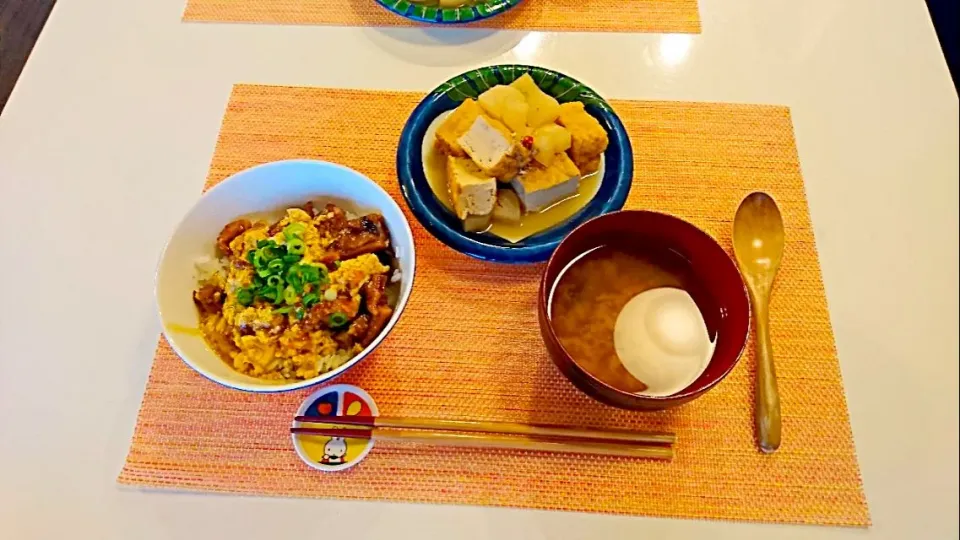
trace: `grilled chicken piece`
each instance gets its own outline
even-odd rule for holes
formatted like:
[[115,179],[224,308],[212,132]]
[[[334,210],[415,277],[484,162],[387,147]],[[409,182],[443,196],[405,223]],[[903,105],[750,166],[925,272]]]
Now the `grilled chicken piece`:
[[218,236],[216,244],[223,254],[230,254],[230,246],[231,241],[252,227],[251,221],[246,219],[240,219],[229,223],[224,227]]
[[346,222],[344,227],[340,230],[333,246],[333,250],[339,253],[341,260],[349,259],[365,254],[374,253],[389,248],[389,235],[383,217],[379,214],[371,214]]
[[361,290],[364,300],[364,304],[368,312],[373,314],[382,306],[388,305],[385,291],[388,280],[387,276],[382,274],[372,275],[369,280],[363,285]]
[[321,236],[328,234],[335,236],[345,227],[348,221],[344,210],[333,204],[327,204],[323,210],[318,212],[318,216],[327,216],[324,218],[315,222],[315,226]]
[[341,293],[335,300],[331,301],[324,300],[312,307],[309,311],[304,321],[305,326],[309,329],[315,330],[329,328],[330,318],[334,313],[342,313],[348,320],[352,320],[357,317],[360,309],[360,302],[359,298],[354,298],[346,294]]
[[214,285],[207,284],[200,287],[193,295],[194,302],[203,313],[214,314],[219,312],[225,300],[226,296],[222,288]]
[[388,280],[387,275],[375,275],[363,286],[362,291],[365,301],[365,306],[371,317],[370,323],[362,340],[361,344],[365,347],[374,341],[379,335],[389,320],[393,312],[392,308],[388,305],[385,291]]
[[334,336],[334,340],[345,350],[349,350],[360,340],[365,337],[369,327],[370,317],[368,314],[361,314],[351,324],[347,330]]
[[380,307],[376,313],[372,314],[371,320],[366,334],[361,342],[362,346],[366,347],[376,339],[386,325],[392,315],[393,311],[389,306],[385,305]]

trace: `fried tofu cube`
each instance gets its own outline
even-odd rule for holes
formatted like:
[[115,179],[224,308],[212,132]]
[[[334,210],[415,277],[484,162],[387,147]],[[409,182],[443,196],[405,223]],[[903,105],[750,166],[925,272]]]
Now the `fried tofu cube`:
[[[561,105],[557,123],[567,128],[571,135],[571,146],[568,153],[574,162],[584,175],[594,171],[599,165],[599,158],[606,149],[609,143],[608,134],[597,120],[585,111],[583,103],[574,101]],[[593,166],[593,171],[588,170]]]
[[449,156],[447,160],[446,167],[447,179],[453,205],[458,218],[465,223],[465,227],[468,231],[475,230],[480,222],[485,220],[488,225],[496,203],[497,193],[496,179],[483,173],[470,158],[460,158]]
[[481,114],[456,141],[459,146],[486,175],[499,178],[513,178],[524,164],[525,158],[519,144],[515,141],[513,133],[503,123]]
[[467,154],[457,140],[469,130],[476,120],[483,112],[477,102],[471,99],[466,99],[454,110],[438,128],[436,132],[435,148],[441,154],[458,157],[467,157]]
[[581,172],[581,177],[586,176],[597,172],[600,168],[602,157],[602,155],[584,164],[578,166]]
[[564,153],[559,153],[548,168],[535,162],[521,173],[511,184],[520,199],[526,212],[537,212],[577,193],[580,180],[580,172],[568,155]]
[[500,189],[497,193],[497,199],[493,214],[494,221],[511,224],[519,224],[522,216],[522,207],[519,199],[515,192],[510,189]]

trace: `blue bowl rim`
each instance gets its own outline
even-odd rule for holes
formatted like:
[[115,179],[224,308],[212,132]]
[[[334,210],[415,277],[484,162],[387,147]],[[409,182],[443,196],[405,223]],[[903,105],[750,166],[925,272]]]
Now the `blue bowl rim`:
[[[603,100],[600,105],[586,103],[585,108],[609,131],[611,143],[605,153],[605,170],[600,189],[606,184],[614,182],[613,192],[604,200],[597,196],[566,222],[513,244],[486,233],[464,233],[457,222],[455,226],[444,221],[456,219],[435,197],[427,182],[423,169],[422,152],[422,138],[427,128],[438,115],[455,107],[444,107],[443,100],[453,101],[442,90],[466,74],[460,74],[450,79],[430,92],[413,111],[402,130],[397,156],[397,170],[402,195],[416,218],[433,236],[452,249],[478,259],[502,263],[525,264],[546,261],[566,235],[573,231],[576,227],[592,218],[622,209],[630,192],[633,176],[633,152],[629,137],[622,122],[610,106]],[[536,66],[510,64],[493,66],[487,68],[517,68],[525,70],[539,70],[557,77],[564,77],[586,88],[575,79],[549,69]],[[619,149],[619,159],[612,160],[613,149]],[[417,189],[416,184],[420,184],[426,189]]]

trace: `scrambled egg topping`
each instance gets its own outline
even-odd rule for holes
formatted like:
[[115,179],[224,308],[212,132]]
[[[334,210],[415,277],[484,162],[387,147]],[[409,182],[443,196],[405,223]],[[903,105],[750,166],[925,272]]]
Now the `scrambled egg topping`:
[[[301,208],[290,208],[281,220],[272,226],[257,221],[229,242],[228,265],[206,282],[224,290],[225,298],[218,313],[202,313],[201,328],[211,344],[240,372],[262,379],[309,379],[343,364],[363,348],[359,343],[351,343],[337,337],[347,334],[347,316],[336,312],[327,319],[315,319],[313,312],[325,313],[324,309],[338,302],[359,306],[362,302],[362,288],[376,275],[387,274],[391,270],[372,252],[334,263],[322,263],[330,258],[330,250],[336,239],[330,233],[322,234],[316,225],[334,217],[332,213],[322,213],[314,218]],[[282,270],[264,279],[265,271],[245,262],[267,246],[276,246],[280,253],[292,254],[294,244],[298,250]],[[296,282],[291,276],[291,267],[317,272],[320,277],[315,281]],[[285,293],[281,302],[278,296],[271,303],[269,283],[282,280],[286,276],[285,289],[273,291],[278,295]]]

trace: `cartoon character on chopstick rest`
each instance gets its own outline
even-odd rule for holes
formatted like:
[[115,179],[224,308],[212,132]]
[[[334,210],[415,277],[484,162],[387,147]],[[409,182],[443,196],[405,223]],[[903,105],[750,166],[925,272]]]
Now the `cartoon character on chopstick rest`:
[[347,445],[345,439],[341,437],[333,437],[324,445],[324,454],[320,462],[329,465],[339,465],[345,463],[345,456],[347,452]]

